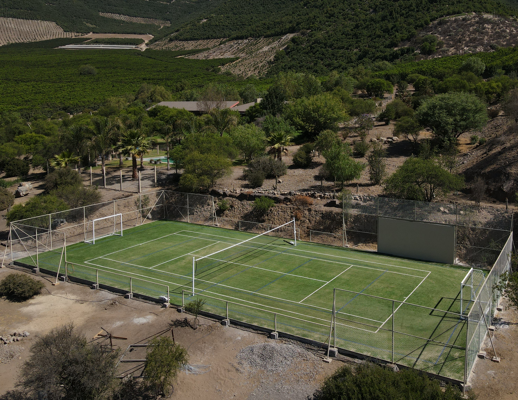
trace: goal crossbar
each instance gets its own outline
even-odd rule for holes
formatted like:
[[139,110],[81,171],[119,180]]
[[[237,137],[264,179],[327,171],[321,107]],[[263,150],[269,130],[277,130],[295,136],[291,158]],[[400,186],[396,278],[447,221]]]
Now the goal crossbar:
[[[122,213],[117,213],[119,214],[115,214],[103,217],[97,218],[92,221],[92,240],[85,240],[86,244],[87,243],[95,244],[96,240],[106,237],[116,235],[123,236],[123,217]],[[96,237],[96,233],[95,229],[96,223],[111,218],[113,219],[113,232]],[[119,230],[117,230],[117,218],[119,218]]]

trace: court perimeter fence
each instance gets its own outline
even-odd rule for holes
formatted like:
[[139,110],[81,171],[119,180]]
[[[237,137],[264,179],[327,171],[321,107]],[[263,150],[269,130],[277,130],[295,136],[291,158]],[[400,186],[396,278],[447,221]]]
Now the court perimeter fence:
[[[458,230],[464,230],[461,240],[470,240],[469,232],[478,232],[480,237],[492,241],[479,246],[473,240],[462,251],[471,248],[473,252],[488,254],[499,251],[490,273],[470,296],[468,317],[461,313],[436,308],[432,309],[391,299],[377,298],[365,294],[335,289],[333,310],[323,310],[315,317],[307,317],[307,306],[300,305],[300,309],[283,312],[203,295],[209,312],[227,319],[307,339],[352,353],[416,368],[454,380],[467,383],[478,354],[489,334],[489,327],[502,294],[494,289],[504,273],[510,270],[512,246],[511,217],[488,210],[483,211],[447,204],[411,202],[391,199],[369,202],[352,202],[343,215],[346,229],[333,232],[323,232],[310,229],[306,232],[297,231],[298,238],[331,245],[343,246],[353,236],[347,229],[375,236],[375,218],[383,216],[437,223],[455,224]],[[271,224],[254,221],[240,221],[218,216],[216,199],[212,196],[160,190],[112,201],[17,221],[11,223],[9,241],[4,253],[4,260],[15,261],[24,258],[25,265],[77,280],[124,293],[129,293],[156,300],[161,296],[167,297],[175,305],[183,305],[192,299],[191,294],[154,280],[66,262],[66,246],[89,240],[93,234],[92,228],[94,219],[121,214],[124,230],[155,221],[181,221],[194,224],[207,225],[254,233],[262,233],[272,228]],[[436,336],[420,337],[404,329],[413,321],[405,321],[403,316],[415,315],[414,322],[433,314],[448,322],[446,330],[456,329],[467,337],[465,341],[452,343]],[[351,296],[374,302],[376,309],[386,309],[389,317],[382,326],[377,326],[341,313],[337,306]],[[110,231],[113,223],[107,217],[105,227],[96,225],[96,229]],[[401,306],[408,309],[399,318],[397,311]]]

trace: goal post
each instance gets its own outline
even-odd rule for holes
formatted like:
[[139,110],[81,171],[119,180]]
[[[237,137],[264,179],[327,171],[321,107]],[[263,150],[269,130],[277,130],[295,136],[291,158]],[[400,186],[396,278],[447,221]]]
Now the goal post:
[[123,220],[122,213],[111,215],[105,217],[97,218],[92,221],[92,235],[90,239],[86,239],[85,243],[95,244],[96,240],[110,236],[123,236]]

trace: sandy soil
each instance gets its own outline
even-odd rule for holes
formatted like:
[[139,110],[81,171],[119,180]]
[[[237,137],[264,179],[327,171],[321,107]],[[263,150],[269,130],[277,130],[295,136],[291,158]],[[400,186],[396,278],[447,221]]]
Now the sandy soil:
[[114,34],[94,33],[90,33],[82,37],[85,37],[83,38],[100,39],[107,38],[136,39],[140,39],[144,40],[145,43],[148,43],[154,37],[153,35],[131,34]]
[[494,399],[505,400],[514,400],[518,398],[518,354],[516,350],[516,343],[518,343],[518,312],[516,308],[511,308],[504,301],[504,310],[495,315],[496,320],[492,322],[496,329],[492,338],[497,355],[501,360],[499,364],[490,360],[494,353],[491,346],[489,339],[486,339],[484,351],[485,350],[489,358],[477,360],[472,375],[470,383],[479,400],[490,400]]
[[[0,346],[0,394],[13,389],[21,366],[28,357],[30,348],[36,337],[47,333],[54,328],[72,322],[90,341],[104,327],[114,335],[125,337],[129,340],[115,340],[115,345],[124,351],[130,343],[145,343],[156,334],[170,334],[171,327],[186,316],[171,308],[161,308],[157,305],[135,300],[128,300],[109,292],[92,290],[87,287],[71,283],[61,283],[57,286],[52,286],[49,277],[41,276],[36,278],[46,283],[42,294],[24,303],[13,303],[0,298],[0,335],[26,331],[31,335],[22,341]],[[174,327],[175,341],[188,349],[190,367],[200,374],[181,372],[176,383],[172,399],[305,399],[317,389],[326,375],[331,373],[343,363],[338,361],[328,364],[321,361],[323,354],[321,350],[308,352],[308,356],[297,360],[289,369],[273,374],[243,365],[236,357],[240,351],[248,346],[266,343],[285,343],[282,339],[278,341],[267,339],[266,335],[232,327],[224,327],[218,322],[200,317],[200,327],[196,330],[186,327]],[[118,372],[123,373],[133,367],[138,371],[139,364],[124,363]],[[0,280],[15,271],[0,268]],[[126,358],[140,358],[129,354]],[[9,360],[8,354],[15,355]]]

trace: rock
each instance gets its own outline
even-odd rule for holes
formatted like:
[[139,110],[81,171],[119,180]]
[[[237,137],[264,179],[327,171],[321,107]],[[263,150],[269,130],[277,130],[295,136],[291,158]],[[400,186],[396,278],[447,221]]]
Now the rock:
[[325,204],[324,203],[324,207],[336,207],[340,208],[340,204],[338,200],[332,200],[330,201]]
[[399,140],[399,138],[395,136],[391,139],[395,142],[398,142]]
[[283,180],[279,179],[278,178],[277,183],[282,183],[282,181]]

